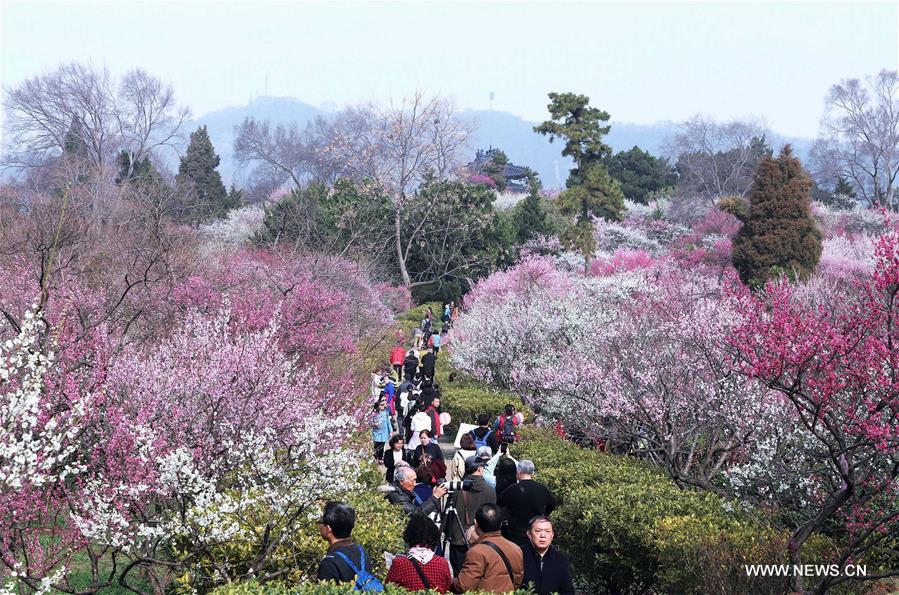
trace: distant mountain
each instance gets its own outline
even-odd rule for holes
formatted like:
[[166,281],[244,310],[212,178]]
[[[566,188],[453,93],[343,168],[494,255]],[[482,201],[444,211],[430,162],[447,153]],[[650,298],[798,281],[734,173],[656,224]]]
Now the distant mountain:
[[[504,151],[512,163],[530,167],[538,172],[546,188],[562,188],[573,162],[561,156],[561,145],[558,140],[551,144],[547,138],[533,132],[533,127],[537,124],[506,112],[483,110],[465,110],[460,113],[474,122],[476,127],[472,149],[472,159],[476,148],[498,147]],[[249,116],[284,124],[296,122],[302,126],[319,115],[326,115],[332,111],[320,109],[293,98],[281,97],[259,97],[244,107],[229,107],[209,113],[188,123],[187,131],[193,131],[199,126],[206,125],[211,139],[222,161],[219,170],[227,184],[244,180],[244,173],[238,171],[232,156],[233,128]],[[605,141],[616,151],[626,150],[636,145],[656,155],[661,155],[664,141],[676,131],[677,124],[669,121],[646,125],[611,121],[612,128]],[[777,151],[784,142],[791,142],[795,154],[805,161],[812,140],[786,137],[774,134],[768,143]]]

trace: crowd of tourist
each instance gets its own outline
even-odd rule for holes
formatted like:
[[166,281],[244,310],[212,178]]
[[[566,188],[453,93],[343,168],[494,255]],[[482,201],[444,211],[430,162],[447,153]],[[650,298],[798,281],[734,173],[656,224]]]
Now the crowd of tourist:
[[[494,419],[488,411],[478,415],[476,427],[458,437],[458,449],[448,458],[438,442],[452,418],[441,407],[440,385],[435,381],[438,355],[456,311],[455,304],[446,304],[442,317],[442,329],[437,333],[430,308],[412,335],[412,348],[404,348],[405,334],[398,328],[396,345],[390,353],[389,366],[372,372],[372,397],[375,402],[371,425],[375,459],[384,466],[387,485],[382,488],[389,502],[401,508],[409,518],[403,536],[409,550],[392,558],[385,581],[413,591],[426,589],[457,593],[476,591],[501,593],[529,587],[539,594],[575,594],[568,558],[552,546],[555,531],[549,516],[558,504],[553,494],[535,478],[536,468],[530,460],[515,461],[507,448],[520,439],[519,430],[524,418],[510,403]],[[354,583],[357,589],[378,590],[381,580],[371,575],[367,552],[350,538],[356,515],[349,505],[329,501],[320,520],[320,533],[330,546],[318,570],[318,579]]]

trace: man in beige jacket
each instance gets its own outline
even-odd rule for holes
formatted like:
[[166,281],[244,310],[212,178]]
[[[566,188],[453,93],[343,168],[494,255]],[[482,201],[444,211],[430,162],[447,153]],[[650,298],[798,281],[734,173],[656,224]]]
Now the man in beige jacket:
[[454,580],[451,588],[454,593],[464,593],[468,591],[481,591],[495,593],[504,593],[516,590],[523,582],[524,568],[522,552],[518,546],[502,537],[500,530],[501,519],[499,510],[495,504],[485,503],[478,508],[475,517],[475,523],[479,537],[471,546],[465,557],[461,570]]

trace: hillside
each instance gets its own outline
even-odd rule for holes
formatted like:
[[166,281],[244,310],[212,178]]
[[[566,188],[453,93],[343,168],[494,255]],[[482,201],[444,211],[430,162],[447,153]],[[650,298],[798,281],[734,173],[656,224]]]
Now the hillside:
[[[533,132],[536,123],[507,112],[484,110],[463,110],[462,115],[471,119],[476,126],[472,155],[475,148],[497,147],[502,149],[513,163],[528,166],[536,170],[547,188],[563,187],[571,161],[560,154],[561,146]],[[192,131],[199,126],[206,125],[211,139],[222,160],[219,169],[227,185],[233,181],[242,182],[245,173],[239,171],[232,158],[233,128],[249,116],[261,119],[269,119],[274,123],[287,123],[295,121],[302,125],[310,121],[317,115],[323,115],[329,112],[290,97],[260,97],[244,106],[234,106],[211,112],[189,122],[187,130]],[[612,128],[606,140],[615,151],[626,150],[636,145],[656,155],[661,155],[665,139],[675,132],[677,124],[669,121],[650,124],[638,124],[612,121]],[[804,161],[811,143],[810,139],[781,137],[776,135],[769,142],[777,150],[782,142],[792,142],[796,154]]]

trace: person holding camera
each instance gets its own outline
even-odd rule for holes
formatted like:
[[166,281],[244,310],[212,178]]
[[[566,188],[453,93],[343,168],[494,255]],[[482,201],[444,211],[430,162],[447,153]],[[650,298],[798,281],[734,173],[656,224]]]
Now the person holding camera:
[[457,575],[461,569],[469,545],[478,538],[474,531],[475,513],[484,503],[496,504],[496,493],[493,487],[487,484],[483,476],[484,466],[487,460],[474,456],[470,456],[465,461],[465,474],[462,482],[469,482],[467,491],[464,489],[456,495],[455,502],[456,513],[459,523],[448,524],[447,531],[450,544],[450,562]]
[[466,555],[461,570],[453,582],[451,589],[454,593],[464,593],[468,591],[482,591],[496,593],[504,593],[518,589],[522,585],[524,572],[522,552],[518,546],[503,537],[500,532],[501,516],[498,507],[491,503],[485,503],[478,508],[475,514],[475,525],[478,538],[471,546]]
[[447,486],[439,484],[433,488],[431,497],[423,501],[417,497],[413,490],[417,481],[416,471],[408,466],[397,466],[394,472],[394,481],[391,485],[392,489],[386,495],[388,502],[402,506],[404,513],[408,515],[419,513],[427,516],[439,510],[439,501],[447,492]]

